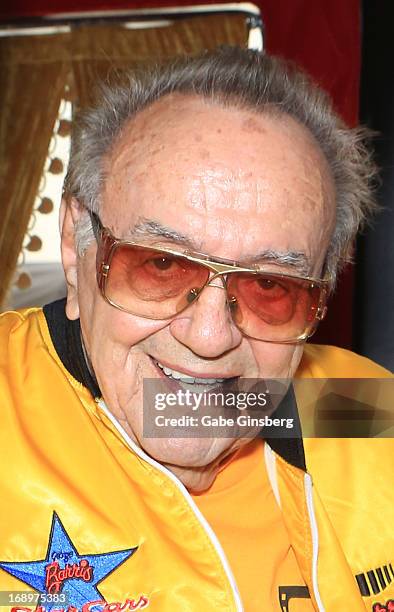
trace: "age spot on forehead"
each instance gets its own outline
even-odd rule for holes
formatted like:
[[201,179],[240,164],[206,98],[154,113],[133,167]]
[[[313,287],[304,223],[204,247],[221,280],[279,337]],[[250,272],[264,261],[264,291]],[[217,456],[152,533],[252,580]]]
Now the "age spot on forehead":
[[249,117],[249,118],[243,121],[241,125],[241,128],[244,132],[249,133],[253,133],[255,132],[260,133],[265,135],[266,131],[262,126],[259,121],[251,117]]

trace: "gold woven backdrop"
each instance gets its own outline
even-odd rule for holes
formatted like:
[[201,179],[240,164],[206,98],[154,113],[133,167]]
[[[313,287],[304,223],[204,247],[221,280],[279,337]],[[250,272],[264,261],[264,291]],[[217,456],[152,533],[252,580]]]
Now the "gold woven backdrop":
[[61,99],[64,95],[65,84],[71,84],[71,97],[76,108],[85,107],[93,103],[98,80],[110,80],[123,72],[134,68],[138,64],[165,59],[180,54],[193,54],[225,44],[246,46],[247,32],[244,16],[239,15],[215,16],[179,19],[163,27],[139,29],[128,29],[118,24],[87,25],[75,27],[68,33],[40,36],[0,37],[0,307],[11,283],[39,185]]

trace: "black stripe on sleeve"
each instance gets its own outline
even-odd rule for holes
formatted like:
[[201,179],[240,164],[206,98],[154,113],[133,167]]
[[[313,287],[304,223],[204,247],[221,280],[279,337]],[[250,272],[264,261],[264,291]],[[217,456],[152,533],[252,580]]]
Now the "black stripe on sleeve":
[[382,588],[382,590],[386,588],[387,584],[383,575],[382,569],[381,568],[377,568],[375,571]]
[[383,567],[384,573],[389,584],[391,583],[393,578],[391,577],[388,569],[387,566],[385,566]]
[[371,586],[373,590],[374,594],[378,594],[381,590],[376,579],[376,578],[375,574],[373,570],[371,570],[367,572],[367,575],[369,579]]
[[369,596],[370,594],[370,590],[364,574],[359,574],[355,576],[357,577],[356,578],[360,592],[362,596]]

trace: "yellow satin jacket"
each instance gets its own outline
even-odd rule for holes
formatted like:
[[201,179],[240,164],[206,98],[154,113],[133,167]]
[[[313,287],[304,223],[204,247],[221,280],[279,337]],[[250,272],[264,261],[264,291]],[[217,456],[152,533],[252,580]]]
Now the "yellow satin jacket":
[[[55,349],[47,318],[40,308],[3,314],[0,318],[0,432],[1,498],[0,523],[0,603],[4,610],[27,612],[34,610],[67,610],[71,612],[106,612],[149,608],[161,612],[239,611],[244,609],[230,568],[218,540],[178,478],[139,449],[112,416],[101,399],[94,399],[90,391],[66,368]],[[298,564],[315,609],[329,612],[394,610],[394,492],[393,481],[394,447],[391,439],[304,439],[307,472],[265,444],[265,466],[283,517]],[[334,347],[307,345],[297,377],[388,377],[388,372],[366,359]],[[273,610],[292,610],[291,596],[273,605]]]

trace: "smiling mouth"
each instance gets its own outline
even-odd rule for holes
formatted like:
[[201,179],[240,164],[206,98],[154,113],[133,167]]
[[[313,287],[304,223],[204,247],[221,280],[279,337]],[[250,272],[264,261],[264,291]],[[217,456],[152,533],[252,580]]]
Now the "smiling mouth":
[[152,359],[162,378],[164,378],[181,388],[193,390],[197,392],[201,392],[214,389],[214,388],[221,387],[225,384],[236,381],[240,377],[228,377],[218,378],[198,377],[183,373],[171,368],[154,359]]

